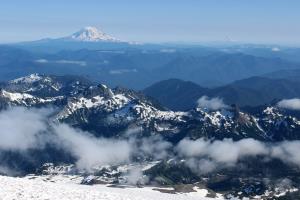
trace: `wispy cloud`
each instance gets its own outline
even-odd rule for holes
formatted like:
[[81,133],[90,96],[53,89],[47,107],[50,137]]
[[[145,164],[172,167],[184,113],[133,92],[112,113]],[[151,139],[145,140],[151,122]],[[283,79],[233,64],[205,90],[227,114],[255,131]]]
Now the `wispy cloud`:
[[133,73],[137,72],[137,69],[116,69],[114,70],[110,70],[109,73],[113,75],[115,75],[127,73]]
[[300,110],[300,99],[296,98],[292,99],[286,99],[282,100],[279,102],[278,102],[277,106],[281,108],[293,110]]
[[[0,113],[0,125],[1,129],[0,136],[0,152],[8,151],[13,152],[25,153],[30,150],[41,150],[48,144],[75,158],[75,163],[78,168],[88,171],[92,171],[96,167],[106,165],[110,165],[127,164],[133,162],[134,158],[141,157],[151,158],[155,160],[162,160],[172,158],[184,159],[187,166],[198,173],[208,173],[226,167],[234,167],[245,158],[261,156],[269,159],[278,159],[289,165],[300,167],[300,156],[298,152],[300,148],[300,141],[287,141],[276,143],[266,143],[249,138],[237,141],[229,139],[211,141],[201,138],[196,140],[186,139],[181,140],[178,144],[174,145],[167,141],[158,135],[147,137],[139,137],[142,129],[135,127],[126,132],[123,139],[115,139],[99,138],[94,136],[88,132],[73,128],[66,124],[54,123],[48,120],[53,111],[52,109],[38,109],[16,108],[11,108]],[[135,169],[128,176],[131,182],[137,182],[142,175],[140,169]],[[5,163],[1,163],[0,167],[0,171],[15,172],[6,167]]]
[[63,64],[71,65],[70,64],[76,65],[85,66],[88,64],[84,61],[72,60],[51,60],[43,59],[39,59],[34,61],[37,63],[44,64],[50,63]]
[[27,150],[33,148],[44,148],[44,142],[43,133],[48,130],[45,124],[45,120],[52,110],[44,109],[31,109],[29,113],[27,108],[15,108],[13,109],[7,110],[0,113],[0,125],[1,129],[0,136],[1,140],[0,141],[0,149],[5,150],[18,151],[22,151]]
[[220,168],[229,167],[234,167],[238,162],[244,158],[249,157],[263,156],[269,160],[274,158],[279,159],[284,163],[296,166],[300,168],[300,156],[298,150],[300,147],[300,141],[286,141],[278,143],[265,143],[252,139],[244,139],[239,141],[235,141],[228,139],[213,141],[203,139],[193,140],[187,139],[183,139],[176,148],[178,153],[180,157],[186,159],[186,165],[193,170],[198,173],[208,173]]
[[62,64],[73,64],[82,66],[86,66],[88,64],[84,61],[80,61],[72,60],[57,60],[59,61],[55,61],[55,63]]
[[271,51],[276,52],[282,51],[279,49],[281,48],[275,47],[273,47],[271,50]]
[[39,109],[17,108],[10,108],[10,109],[0,112],[0,125],[2,130],[0,133],[0,151],[8,151],[25,153],[30,150],[41,150],[48,144],[64,152],[69,154],[76,159],[76,166],[80,169],[89,171],[96,167],[106,165],[115,165],[129,163],[132,157],[140,155],[147,156],[157,159],[163,159],[168,155],[167,151],[172,145],[158,136],[154,136],[140,139],[135,133],[142,130],[137,127],[126,132],[127,139],[99,138],[95,137],[91,133],[76,129],[66,124],[56,123],[49,121],[49,116],[53,113],[53,109]]
[[165,53],[175,53],[176,51],[176,49],[161,49],[160,52]]
[[224,103],[222,99],[218,97],[212,98],[210,100],[210,98],[206,96],[202,96],[202,97],[198,99],[197,104],[198,102],[198,107],[199,107],[211,110],[216,110],[224,108],[228,108],[229,106]]
[[46,59],[39,59],[34,61],[37,63],[46,63],[50,62]]
[[89,133],[76,129],[72,128],[64,124],[54,126],[54,131],[57,136],[56,144],[71,153],[74,157],[78,158],[76,163],[78,168],[88,170],[92,169],[93,167],[110,164],[120,164],[125,163],[129,161],[132,149],[129,142],[120,140],[100,138],[96,138]]

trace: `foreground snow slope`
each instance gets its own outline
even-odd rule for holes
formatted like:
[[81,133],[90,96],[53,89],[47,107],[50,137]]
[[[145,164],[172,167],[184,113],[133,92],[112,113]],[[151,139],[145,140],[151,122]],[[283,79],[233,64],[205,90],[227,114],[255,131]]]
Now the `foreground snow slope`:
[[64,200],[70,199],[74,200],[78,199],[91,200],[95,199],[100,200],[154,200],[194,200],[211,199],[206,197],[205,198],[206,192],[205,190],[197,190],[197,192],[188,193],[182,194],[170,194],[158,192],[153,190],[153,188],[118,188],[108,187],[104,185],[98,185],[92,186],[84,185],[80,185],[76,183],[60,181],[49,182],[45,180],[38,178],[34,179],[24,178],[17,178],[2,176],[0,176],[0,200],[9,200],[16,199],[21,200],[34,199],[45,200],[43,199],[54,200]]

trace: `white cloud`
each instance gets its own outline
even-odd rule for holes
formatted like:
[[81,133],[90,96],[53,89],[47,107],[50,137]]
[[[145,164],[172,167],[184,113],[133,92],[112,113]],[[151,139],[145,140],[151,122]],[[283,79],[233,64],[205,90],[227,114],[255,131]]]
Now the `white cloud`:
[[211,141],[202,139],[194,140],[184,139],[178,144],[177,149],[179,153],[185,157],[207,157],[219,163],[224,163],[229,165],[233,165],[241,158],[245,156],[250,156],[263,155],[268,153],[268,150],[266,149],[264,144],[260,142],[253,139],[245,139],[235,142],[230,139]]
[[207,96],[202,96],[199,100],[198,98],[197,104],[198,102],[198,107],[205,108],[211,110],[216,110],[224,108],[228,108],[228,104],[227,106],[223,101],[223,100],[218,97],[209,99]]
[[278,107],[292,110],[300,110],[300,99],[296,98],[292,99],[286,99],[280,101],[280,103],[279,101],[277,105]]
[[245,139],[238,141],[233,141],[230,139],[219,140],[213,141],[201,139],[195,140],[184,139],[177,145],[176,149],[180,157],[186,159],[186,165],[196,172],[201,174],[204,173],[208,173],[218,168],[222,168],[230,166],[235,166],[237,163],[239,161],[246,157],[264,156],[268,160],[276,158],[287,164],[291,164],[300,168],[300,156],[298,152],[300,148],[300,141],[285,141],[277,143],[265,143],[252,139]]
[[300,146],[300,141],[285,141],[281,143],[279,143],[276,145],[272,146],[271,151],[271,157],[280,159],[281,160],[288,163],[293,164],[299,167],[300,167],[300,156],[299,152]]
[[15,108],[8,110],[2,111],[0,114],[0,125],[1,129],[0,134],[0,149],[5,150],[22,151],[27,150],[33,148],[43,148],[44,142],[43,133],[48,129],[45,122],[45,118],[49,115],[51,111],[46,109],[33,109],[29,110],[25,108]]
[[126,183],[129,184],[133,185],[140,184],[144,185],[145,184],[149,181],[148,180],[147,176],[144,175],[142,169],[138,167],[134,167],[130,169],[129,169],[128,173],[126,175]]
[[55,144],[57,148],[59,148],[70,153],[77,159],[77,166],[82,169],[89,169],[96,165],[113,164],[118,164],[129,161],[132,149],[129,142],[125,141],[110,139],[96,138],[87,132],[84,132],[70,127],[64,124],[48,124],[47,120],[52,111],[51,109],[37,109],[17,108],[13,108],[0,113],[0,125],[1,129],[0,136],[1,137],[0,144],[0,150],[18,151],[24,153],[30,149],[42,149],[48,143]]
[[115,75],[127,73],[136,73],[137,71],[137,69],[116,69],[114,70],[110,70],[109,72],[110,74]]
[[175,53],[176,51],[176,49],[161,49],[160,52],[163,53]]
[[136,152],[138,152],[140,151],[147,155],[152,156],[156,159],[163,159],[167,157],[169,153],[168,150],[171,149],[172,145],[172,144],[168,142],[163,140],[160,136],[156,135],[148,138],[144,138],[139,141],[137,141],[141,143],[141,145],[139,145]]
[[93,168],[93,167],[110,164],[119,164],[124,163],[129,161],[132,150],[130,144],[126,141],[117,140],[111,139],[100,138],[96,138],[87,132],[83,132],[83,131],[72,128],[65,124],[62,124],[54,126],[54,131],[57,135],[58,140],[56,140],[57,145],[68,151],[77,158],[77,167],[81,169],[89,170]]
[[[249,157],[263,156],[269,159],[279,159],[285,163],[294,165],[300,168],[300,154],[298,153],[300,148],[300,141],[287,141],[276,143],[264,143],[250,138],[236,141],[229,139],[211,141],[201,138],[196,140],[184,139],[179,142],[175,147],[157,135],[141,139],[137,136],[141,129],[135,128],[128,130],[129,134],[124,134],[130,139],[115,139],[97,138],[88,132],[75,129],[65,124],[53,123],[48,123],[48,116],[51,115],[53,110],[49,109],[41,109],[11,108],[11,109],[0,112],[0,125],[1,129],[0,136],[0,151],[10,151],[25,152],[31,149],[41,149],[45,147],[45,144],[52,144],[63,151],[71,154],[76,160],[77,167],[81,169],[90,170],[100,165],[112,165],[132,162],[131,158],[135,156],[144,155],[157,159],[166,159],[175,154],[186,160],[186,164],[192,169],[200,173],[207,173],[219,168],[234,166],[244,158]],[[136,182],[141,175],[138,169],[130,174],[130,182]],[[5,165],[5,163],[1,163],[0,168],[0,173],[10,171]]]
[[49,61],[45,59],[37,59],[39,60],[35,60],[35,62],[40,63],[48,63]]
[[[168,155],[167,150],[172,146],[169,142],[164,141],[158,136],[148,137],[150,138],[137,139],[136,132],[141,132],[140,128],[129,129],[127,135],[130,139],[115,139],[97,138],[88,132],[73,128],[66,124],[49,122],[48,117],[53,113],[53,109],[38,109],[16,108],[10,108],[10,109],[0,112],[0,125],[1,129],[0,136],[0,151],[14,151],[24,153],[31,149],[43,149],[47,143],[61,150],[70,154],[76,159],[76,166],[81,169],[87,170],[91,170],[95,167],[106,165],[114,165],[128,163],[133,156],[142,154],[159,159],[163,159]],[[4,171],[3,166],[1,171]]]
[[50,63],[65,64],[71,64],[83,66],[85,66],[88,64],[84,61],[72,60],[51,60],[43,59],[39,59],[34,61],[37,63],[44,64]]
[[281,49],[277,47],[273,47],[271,50],[274,52],[279,52],[280,50]]
[[238,160],[243,157],[247,156],[251,156],[264,155],[268,153],[268,151],[263,143],[260,142],[253,139],[245,139],[238,141],[235,142],[230,139],[225,139],[222,141],[214,141],[211,146],[210,144],[209,153],[208,151],[209,156],[218,162],[230,164],[228,165],[235,165]]
[[86,66],[88,64],[84,61],[80,61],[72,60],[57,60],[59,61],[55,61],[55,63],[62,64],[73,64],[82,66]]

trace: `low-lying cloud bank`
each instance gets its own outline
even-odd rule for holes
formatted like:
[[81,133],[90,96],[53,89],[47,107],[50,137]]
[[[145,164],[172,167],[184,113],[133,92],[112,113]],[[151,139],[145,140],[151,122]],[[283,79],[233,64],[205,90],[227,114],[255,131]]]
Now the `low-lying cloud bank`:
[[127,133],[132,133],[130,137],[126,139],[101,138],[97,138],[88,132],[73,128],[66,124],[56,123],[49,121],[49,116],[52,114],[53,110],[49,109],[30,109],[18,107],[3,111],[0,114],[0,125],[1,129],[0,136],[0,151],[10,151],[24,153],[29,150],[43,149],[48,144],[54,146],[58,149],[68,153],[77,160],[76,164],[79,169],[91,170],[95,167],[105,165],[113,165],[129,163],[134,155],[145,155],[150,156],[155,159],[163,159],[168,156],[167,150],[173,145],[168,142],[162,140],[160,136],[155,136],[147,138],[138,139],[134,136],[135,130],[128,130]]
[[112,164],[119,164],[127,162],[130,160],[131,151],[132,151],[130,144],[126,141],[111,139],[100,138],[96,138],[90,134],[90,133],[75,129],[65,124],[53,125],[56,140],[55,142],[58,146],[71,153],[77,160],[76,164],[78,168],[88,170],[95,166],[98,166]]
[[286,99],[282,100],[279,102],[278,102],[277,106],[281,108],[292,110],[300,110],[300,99],[296,98],[292,99]]
[[[68,125],[59,123],[49,122],[49,118],[54,110],[48,109],[40,109],[12,108],[8,110],[0,112],[0,151],[10,151],[24,153],[30,150],[40,150],[49,144],[71,155],[75,158],[77,167],[88,171],[98,166],[123,164],[132,162],[134,157],[140,157],[146,156],[155,160],[167,159],[177,157],[186,161],[187,166],[199,174],[212,172],[220,167],[228,167],[235,166],[238,162],[244,158],[260,156],[269,159],[278,159],[285,163],[300,167],[300,155],[298,152],[300,148],[300,141],[286,141],[278,143],[265,143],[252,139],[245,139],[238,141],[234,141],[227,139],[214,141],[202,139],[195,140],[183,139],[175,146],[164,140],[158,135],[146,138],[139,138],[136,133],[140,133],[141,128],[135,128],[128,130],[124,139],[115,139],[97,138],[88,132],[73,128]],[[4,171],[11,171],[4,164],[0,162],[0,173]],[[132,172],[132,177],[135,177],[142,172],[138,169]]]
[[218,97],[212,98],[210,100],[210,98],[206,96],[202,96],[202,97],[198,99],[197,104],[198,102],[198,107],[203,108],[210,110],[215,110],[228,108],[229,106],[224,103],[222,99]]
[[300,168],[300,155],[298,152],[300,148],[300,141],[286,141],[278,143],[264,143],[250,138],[238,141],[234,141],[230,139],[219,140],[217,141],[212,141],[203,139],[193,140],[188,139],[184,139],[178,144],[176,148],[178,153],[181,157],[186,158],[186,164],[190,167],[195,171],[202,173],[207,173],[213,171],[220,166],[225,167],[235,166],[237,162],[244,158],[249,157],[254,157],[261,156],[265,158],[272,159],[278,159],[285,163],[294,165]]

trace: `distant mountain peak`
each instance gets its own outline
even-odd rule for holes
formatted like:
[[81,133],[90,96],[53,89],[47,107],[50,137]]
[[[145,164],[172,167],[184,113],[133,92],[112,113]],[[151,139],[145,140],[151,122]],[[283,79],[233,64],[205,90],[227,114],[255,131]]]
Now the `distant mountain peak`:
[[42,76],[39,74],[37,73],[33,73],[35,74],[30,74],[30,75],[15,79],[9,82],[12,83],[32,83],[38,81],[42,79]]
[[95,27],[89,26],[87,26],[74,33],[68,37],[65,38],[65,39],[78,41],[89,42],[102,42],[100,41],[107,42],[119,42],[121,41],[103,32]]

